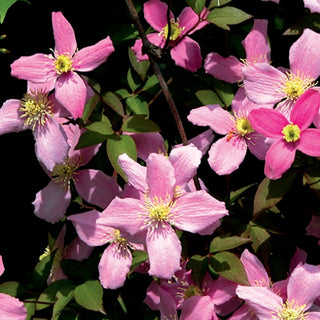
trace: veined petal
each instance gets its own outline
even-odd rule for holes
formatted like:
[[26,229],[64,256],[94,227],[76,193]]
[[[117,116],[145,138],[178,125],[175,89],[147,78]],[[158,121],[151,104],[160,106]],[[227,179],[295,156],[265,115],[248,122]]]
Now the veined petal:
[[288,143],[283,140],[285,139],[280,139],[271,145],[269,149],[266,154],[265,163],[265,167],[264,171],[266,176],[271,179],[279,179],[282,175],[285,172],[289,169],[294,160],[296,152],[296,148],[295,143]]
[[71,193],[69,189],[65,189],[60,186],[53,181],[50,181],[48,185],[43,189],[38,192],[34,201],[32,204],[34,205],[34,212],[36,216],[47,221],[51,223],[55,223],[59,221],[64,215],[68,206],[69,206],[71,199]]
[[75,182],[75,186],[77,191],[79,195],[89,203],[98,206],[104,210],[109,204],[116,196],[120,195],[121,190],[115,178],[108,176],[103,172],[99,170],[89,169],[83,169],[77,171]]
[[75,228],[80,239],[90,246],[100,246],[105,244],[108,242],[113,240],[113,233],[115,229],[111,227],[107,227],[96,223],[97,219],[100,217],[100,213],[96,210],[92,210],[90,211],[78,214],[74,214],[67,217],[73,224]]
[[308,8],[309,9],[311,13],[320,13],[320,2],[319,4],[318,0],[304,0],[304,4],[305,8]]
[[60,54],[66,54],[71,57],[77,49],[77,45],[75,36],[73,28],[69,22],[66,19],[61,12],[52,12],[52,19],[53,31],[55,43],[55,50]]
[[235,83],[239,82],[243,80],[242,68],[244,65],[239,60],[239,59],[233,56],[223,57],[217,53],[209,53],[206,57],[204,63],[204,67],[205,71],[213,76],[218,79],[231,83]]
[[3,259],[1,255],[0,256],[0,277],[2,275],[5,270],[3,262]]
[[279,111],[274,109],[262,108],[252,110],[248,116],[248,118],[253,129],[265,136],[271,138],[278,139],[283,137],[282,131],[285,126],[289,124],[288,119]]
[[311,128],[303,131],[300,134],[299,144],[297,145],[297,149],[306,154],[310,156],[312,156],[316,157],[320,156],[320,142],[319,144],[320,138],[320,130],[318,129]]
[[69,111],[74,118],[82,117],[84,106],[86,102],[87,98],[87,87],[83,79],[79,75],[74,72],[70,72],[61,75],[58,79],[56,85],[56,97],[59,102]]
[[114,52],[114,49],[112,41],[109,36],[108,37],[100,41],[94,45],[86,47],[76,52],[73,61],[73,66],[75,70],[83,72],[90,71],[94,69],[106,61],[110,54]]
[[248,148],[253,155],[255,156],[260,160],[264,160],[267,152],[271,144],[267,143],[267,138],[264,136],[256,132],[254,132],[247,135],[247,142]]
[[203,190],[187,193],[177,199],[176,204],[173,210],[175,211],[173,224],[178,228],[192,233],[198,233],[202,235],[207,234],[212,234],[216,226],[216,222],[221,218],[229,214],[225,207],[225,203],[216,199]]
[[187,117],[189,121],[196,125],[203,126],[210,126],[211,129],[221,135],[225,135],[231,130],[234,125],[235,119],[228,111],[224,110],[221,106],[217,105],[207,105],[205,106],[199,107],[191,110],[189,115]]
[[20,117],[19,111],[20,105],[20,100],[14,99],[10,99],[6,101],[5,101],[1,108],[0,109],[0,135],[13,132],[19,132],[25,130],[26,128],[24,125],[24,121]]
[[[149,23],[152,28],[157,31],[161,31],[163,27],[167,24],[167,9],[168,7],[166,3],[162,1],[158,0],[150,0],[145,3],[144,4],[144,16],[145,20]],[[174,16],[172,12],[170,12],[170,19],[174,18]]]
[[218,318],[214,318],[214,305],[209,296],[206,295],[202,296],[195,295],[188,298],[183,301],[181,308],[181,315],[179,319],[182,320],[209,320],[216,319]]
[[[206,17],[202,14],[205,12],[206,8],[204,8],[203,12],[200,14],[202,19],[203,19],[196,28],[193,27],[199,22],[199,17],[191,7],[185,7],[181,12],[179,16],[178,15],[179,26],[183,29],[181,35],[188,33],[188,35],[189,35],[202,28],[209,23],[204,19]],[[192,30],[193,31],[189,32],[188,31],[192,29]]]
[[147,252],[148,252],[150,267],[149,272],[148,270],[149,275],[165,279],[171,279],[175,272],[181,269],[180,265],[181,251],[182,250],[180,241],[174,231],[170,226],[166,224],[165,226],[160,226],[148,232],[146,239]]
[[237,170],[244,159],[247,151],[247,144],[244,138],[237,136],[231,137],[231,140],[227,135],[213,143],[209,151],[209,155],[208,162],[210,166],[216,173],[220,175],[224,175],[229,174]]
[[10,320],[25,320],[27,317],[27,311],[25,307],[23,302],[19,301],[18,299],[7,294],[1,293],[0,294],[0,317],[1,319]]
[[132,261],[132,256],[128,248],[123,248],[117,243],[111,243],[106,249],[103,253],[98,266],[99,272],[99,280],[102,286],[107,289],[115,289],[119,288],[123,286],[127,275],[130,270],[131,265]]
[[175,61],[176,65],[181,67],[187,70],[192,72],[196,72],[200,68],[202,64],[202,58],[199,44],[194,40],[186,36],[184,39],[171,49],[170,53],[173,60]]
[[208,129],[194,137],[189,140],[189,143],[191,143],[195,146],[201,151],[203,157],[205,155],[209,148],[214,138],[214,135],[211,129]]

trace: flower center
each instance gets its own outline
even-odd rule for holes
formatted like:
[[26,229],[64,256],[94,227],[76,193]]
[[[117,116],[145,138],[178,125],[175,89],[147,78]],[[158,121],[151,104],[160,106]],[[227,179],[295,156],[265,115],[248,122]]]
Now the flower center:
[[288,124],[283,128],[282,133],[284,137],[284,139],[288,142],[296,142],[300,137],[300,132],[301,132],[300,128],[296,125],[292,124]]
[[121,230],[115,229],[112,234],[113,238],[114,239],[110,242],[112,243],[116,243],[117,245],[114,249],[116,254],[120,254],[122,256],[128,256],[130,253],[130,251],[128,247],[128,240],[121,236],[120,231]]
[[169,33],[169,27],[167,23],[162,29],[160,33],[161,37],[162,35],[165,40],[168,38],[169,35],[169,40],[175,41],[181,34],[184,29],[184,27],[180,27],[178,22],[173,19],[170,19],[170,36]]
[[63,54],[57,56],[55,61],[54,63],[57,74],[61,75],[62,73],[66,73],[72,70],[72,66],[73,62],[71,58],[68,56]]
[[297,74],[293,74],[291,71],[287,73],[287,78],[286,80],[283,84],[283,90],[286,95],[287,99],[292,100],[294,100],[301,96],[307,89],[315,85],[314,80],[313,78],[304,75],[297,72]]
[[77,169],[80,165],[80,159],[76,158],[71,159],[67,158],[64,164],[56,164],[51,173],[52,179],[55,183],[59,184],[62,187],[66,189],[70,188],[70,182],[72,179],[76,179],[76,171]]
[[254,132],[254,131],[248,119],[249,118],[241,117],[236,119],[236,128],[238,132],[241,136],[243,136],[250,133]]
[[304,312],[306,305],[297,305],[297,304],[294,300],[290,301],[287,300],[283,305],[281,309],[277,312],[277,316],[272,318],[279,320],[307,320],[307,313]]
[[202,292],[200,288],[199,287],[194,285],[191,285],[185,290],[184,295],[184,299],[186,299],[193,296],[202,296]]
[[36,92],[26,93],[22,99],[21,99],[19,111],[22,113],[19,117],[24,118],[24,124],[34,130],[38,124],[42,126],[46,123],[47,118],[53,116],[52,107],[51,103],[48,99],[48,94],[40,90]]

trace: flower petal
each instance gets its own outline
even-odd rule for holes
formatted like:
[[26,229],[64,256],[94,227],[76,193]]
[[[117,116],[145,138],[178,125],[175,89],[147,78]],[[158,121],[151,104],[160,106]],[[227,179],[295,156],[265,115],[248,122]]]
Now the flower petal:
[[[145,3],[144,4],[144,16],[145,20],[149,23],[152,28],[157,31],[161,31],[163,27],[167,24],[167,11],[168,7],[166,3],[162,1],[158,0],[150,0]],[[170,19],[174,17],[172,12],[170,12]]]
[[[147,60],[149,59],[147,53],[143,54],[142,51],[143,44],[141,39],[137,39],[134,44],[131,48],[136,56],[137,60],[140,61]],[[163,37],[157,33],[151,33],[147,35],[148,40],[153,44],[162,48],[165,42],[163,39]]]
[[300,134],[299,144],[297,145],[297,149],[306,154],[310,156],[312,156],[316,157],[320,156],[320,142],[319,144],[320,138],[320,129],[318,129],[310,128],[303,131]]
[[205,14],[206,12],[206,8],[204,8],[202,13],[200,14],[203,21],[202,20],[199,24],[199,17],[191,7],[185,7],[181,12],[177,19],[181,28],[183,28],[181,35],[181,36],[187,33],[189,35],[202,28],[206,25],[209,23],[205,20],[204,12]]
[[185,299],[181,307],[181,315],[179,319],[182,320],[210,320],[219,319],[216,317],[214,317],[215,312],[214,311],[214,306],[209,296],[206,295],[202,296],[195,295]]
[[0,294],[0,317],[1,319],[10,320],[25,320],[27,317],[27,311],[25,307],[23,302],[19,301],[18,299],[7,294],[1,293]]
[[24,126],[24,122],[19,113],[20,104],[20,100],[14,99],[8,99],[10,100],[5,101],[1,108],[0,109],[0,135],[13,132],[19,132],[24,130],[28,127]]

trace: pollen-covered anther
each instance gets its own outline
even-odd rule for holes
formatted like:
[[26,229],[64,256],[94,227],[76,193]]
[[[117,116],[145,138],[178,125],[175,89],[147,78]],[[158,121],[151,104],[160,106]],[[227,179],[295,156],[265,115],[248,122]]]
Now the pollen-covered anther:
[[43,126],[46,122],[49,117],[53,117],[52,105],[50,100],[48,98],[48,94],[41,90],[35,91],[37,92],[31,91],[30,93],[26,93],[20,102],[20,106],[19,111],[21,113],[20,118],[24,118],[24,124],[34,130],[38,125]]
[[189,285],[185,290],[184,295],[184,299],[186,299],[193,296],[202,296],[203,294],[202,290],[197,286],[195,285]]
[[304,312],[306,305],[298,305],[295,300],[289,301],[287,300],[282,306],[280,310],[279,309],[274,317],[273,315],[273,319],[278,320],[306,320],[308,319],[307,312]]
[[168,39],[168,35],[169,36],[169,40],[173,41],[177,40],[180,36],[185,27],[180,27],[179,22],[175,20],[173,19],[174,18],[170,19],[170,36],[169,33],[169,27],[167,23],[162,29],[159,34],[161,36],[166,40]]
[[289,124],[285,126],[282,131],[283,137],[287,142],[296,142],[298,139],[299,141],[301,131],[299,127],[297,125],[291,124]]
[[118,252],[114,252],[118,254],[119,254],[123,256],[126,256],[130,254],[130,251],[128,247],[128,240],[121,236],[120,230],[116,229],[112,232],[113,241],[112,239],[111,243],[115,243],[117,245],[113,248]]
[[243,117],[239,117],[241,118],[237,118],[236,121],[235,126],[238,133],[239,134],[242,136],[244,136],[250,133],[254,132],[254,131],[248,119],[249,118]]
[[66,73],[73,70],[73,62],[71,58],[67,55],[63,54],[57,56],[54,62],[55,68],[56,71],[58,75],[61,75],[62,73]]

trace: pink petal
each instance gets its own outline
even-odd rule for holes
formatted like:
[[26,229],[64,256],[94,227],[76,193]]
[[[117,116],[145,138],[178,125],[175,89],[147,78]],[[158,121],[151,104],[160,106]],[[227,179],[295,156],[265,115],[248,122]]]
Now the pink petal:
[[185,299],[181,307],[182,312],[181,313],[180,320],[208,320],[217,319],[219,318],[214,318],[214,306],[209,296],[203,295],[205,296],[201,296],[195,295]]
[[195,146],[190,144],[190,145],[173,148],[170,153],[169,159],[175,171],[176,185],[183,187],[196,175],[198,166],[200,165],[202,155],[201,151],[196,148]]
[[193,138],[189,140],[189,144],[190,143],[194,145],[201,151],[203,157],[205,155],[209,148],[214,138],[214,134],[213,134],[211,129],[209,129],[199,134]]
[[52,19],[53,31],[55,42],[55,51],[57,51],[59,55],[62,54],[66,54],[71,57],[75,52],[77,48],[77,45],[75,36],[74,31],[70,23],[66,19],[61,12],[52,12]]
[[254,23],[253,27],[247,36],[242,43],[243,46],[246,52],[246,59],[248,64],[263,62],[269,63],[271,58],[269,42],[268,43],[267,32],[268,20],[262,19],[254,19]]
[[[165,2],[158,0],[150,0],[145,3],[144,4],[144,17],[145,19],[150,25],[154,30],[159,31],[167,24],[167,5]],[[174,17],[171,11],[170,14],[170,19]]]
[[227,111],[222,108],[218,105],[208,105],[200,107],[191,110],[189,115],[187,117],[189,121],[196,125],[203,126],[210,126],[212,130],[222,135],[226,135],[233,128],[235,120],[233,116]]
[[244,76],[244,86],[249,99],[258,104],[267,104],[276,103],[285,98],[285,93],[282,91],[281,86],[284,81],[286,81],[286,75],[282,72],[267,63],[257,63],[241,68]]
[[246,302],[251,308],[254,313],[255,313],[259,320],[271,320],[274,313],[282,307],[282,299],[268,288],[262,287],[257,287],[243,286],[239,285],[236,290],[238,297],[246,301]]
[[80,239],[90,246],[100,246],[105,244],[108,242],[113,240],[113,234],[115,230],[114,228],[105,226],[97,223],[97,219],[100,217],[100,213],[96,210],[92,210],[90,211],[78,214],[69,215],[67,218],[69,220],[73,223],[74,227],[75,228]]
[[[181,12],[178,18],[179,26],[183,28],[181,35],[183,35],[187,33],[189,35],[202,28],[209,23],[203,19],[203,21],[199,23],[199,17],[191,7],[185,7]],[[205,18],[204,14],[206,11],[204,7],[204,11],[200,14],[202,18]],[[200,24],[195,28],[193,27],[198,23]],[[188,31],[192,30],[191,31],[191,32]]]
[[16,60],[11,64],[11,75],[20,79],[31,81],[35,83],[41,83],[48,82],[52,83],[52,79],[53,80],[57,78],[57,74],[55,70],[53,57],[43,54],[35,54],[31,56],[23,56]]
[[247,135],[247,144],[250,151],[250,152],[260,160],[264,160],[267,152],[271,144],[267,143],[267,138],[260,134],[256,132],[252,133]]
[[[147,54],[145,53],[144,55],[142,52],[142,41],[141,39],[137,39],[134,44],[131,48],[136,56],[137,60],[140,61],[147,60],[149,59]],[[165,42],[163,39],[163,37],[157,33],[152,33],[147,35],[148,40],[153,44],[162,48]]]
[[107,289],[115,289],[119,288],[123,286],[127,275],[130,270],[131,265],[132,261],[132,256],[129,250],[121,247],[116,243],[112,243],[107,247],[102,256],[100,260],[98,268],[99,270],[99,280],[102,286]]
[[316,157],[320,156],[320,142],[319,144],[320,138],[320,129],[318,129],[310,128],[303,131],[300,134],[299,144],[297,145],[297,149],[306,154],[310,156],[312,156]]
[[66,259],[71,259],[79,261],[89,258],[94,248],[88,245],[78,237],[77,237],[69,243],[65,251],[65,255]]
[[53,119],[47,119],[47,120],[44,126],[40,127],[40,125],[37,126],[34,131],[34,135],[36,142],[35,146],[35,150],[38,160],[51,172],[56,164],[63,164],[68,155],[68,152],[70,148],[67,142],[67,137],[65,133],[60,124]]
[[94,69],[100,65],[105,62],[112,52],[114,52],[114,49],[112,41],[109,36],[108,37],[100,41],[94,45],[84,48],[75,53],[73,61],[73,66],[76,71],[80,71],[84,72],[86,71],[90,71]]
[[314,79],[314,80],[318,78],[320,74],[320,64],[318,60],[318,53],[320,49],[320,35],[316,32],[310,29],[306,28],[303,32],[301,36],[293,43],[289,51],[289,55],[290,67],[293,73],[297,75],[298,71],[300,75],[308,76]]
[[320,13],[320,4],[318,0],[304,0],[304,6],[309,9],[311,13]]
[[217,53],[209,53],[206,57],[204,62],[204,66],[205,72],[210,74],[216,78],[225,81],[229,83],[235,83],[239,82],[243,80],[243,76],[242,71],[243,63],[240,62],[238,58],[234,57],[235,56],[223,57]]
[[187,193],[177,199],[177,206],[173,209],[175,212],[173,224],[178,228],[192,233],[208,234],[212,234],[216,226],[216,222],[221,218],[229,214],[225,207],[225,203],[218,200],[213,197],[203,190]]
[[1,108],[0,109],[0,135],[13,132],[19,132],[24,130],[28,128],[24,125],[24,123],[23,118],[20,118],[19,107],[20,109],[20,100],[15,99],[11,99],[6,101],[5,101]]
[[244,159],[247,151],[247,145],[245,139],[241,137],[235,136],[230,139],[226,136],[214,142],[209,151],[209,155],[208,162],[211,168],[219,175],[224,175],[229,174],[237,170]]
[[118,162],[126,175],[130,184],[131,185],[138,190],[143,193],[147,191],[148,187],[146,180],[147,171],[146,167],[143,166],[139,164],[131,158],[126,154],[123,154],[118,157]]
[[176,65],[181,67],[187,70],[192,72],[196,72],[202,65],[202,58],[199,44],[194,40],[186,36],[181,42],[172,48],[170,52],[172,58],[175,62]]
[[0,277],[2,275],[5,270],[3,262],[3,259],[1,255],[0,256]]
[[230,319],[235,320],[257,320],[257,318],[248,305],[249,304],[244,303],[241,307],[234,311]]
[[265,136],[271,138],[278,139],[283,137],[282,131],[285,126],[289,124],[289,122],[285,116],[277,110],[273,109],[264,108],[260,108],[255,110],[252,110],[248,116],[248,118],[253,129]]
[[176,234],[169,224],[164,227],[160,226],[148,232],[146,239],[147,252],[148,252],[150,267],[149,272],[148,270],[149,275],[165,279],[171,279],[175,272],[181,269],[180,265],[181,251],[181,244]]
[[55,92],[57,100],[69,111],[74,118],[82,117],[83,111],[87,98],[87,87],[84,80],[77,74],[73,72],[69,72],[65,74],[63,74],[59,77],[56,84],[56,90]]
[[77,171],[75,186],[78,193],[81,197],[89,203],[98,206],[102,209],[105,209],[114,198],[115,196],[120,195],[121,190],[115,178],[108,176],[103,172],[98,170],[90,169],[83,169]]
[[174,191],[174,187],[176,183],[174,167],[173,167],[168,158],[161,154],[151,153],[147,160],[147,171],[146,180],[149,187],[148,194],[149,198],[152,200],[155,198],[165,200],[172,197]]
[[27,311],[23,303],[24,302],[19,301],[18,299],[6,294],[2,293],[0,293],[0,318],[6,320],[25,320],[27,317]]
[[36,216],[47,221],[51,223],[55,223],[59,221],[64,215],[68,206],[69,206],[71,199],[71,194],[69,189],[66,189],[57,184],[53,181],[50,181],[48,185],[43,189],[38,192],[34,201],[32,204],[34,205],[34,212]]
[[296,151],[295,143],[286,143],[282,138],[276,142],[272,144],[266,154],[265,163],[265,167],[264,171],[266,176],[271,179],[279,179],[285,171],[286,172],[290,167],[294,160]]
[[315,237],[320,238],[320,216],[312,215],[311,221],[310,222],[306,229],[307,233],[307,235],[310,235]]

